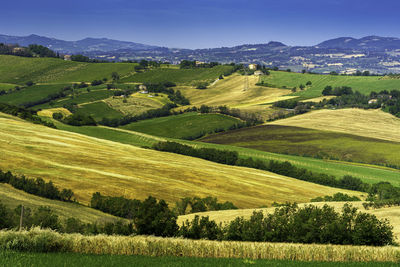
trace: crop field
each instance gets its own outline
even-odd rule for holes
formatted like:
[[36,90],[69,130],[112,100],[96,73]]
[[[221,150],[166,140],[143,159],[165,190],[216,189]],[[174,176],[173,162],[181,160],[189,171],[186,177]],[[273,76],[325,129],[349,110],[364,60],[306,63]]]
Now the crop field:
[[121,127],[122,129],[131,130],[157,136],[173,138],[185,138],[198,136],[199,134],[212,132],[218,129],[223,129],[225,130],[234,125],[240,122],[240,120],[235,118],[220,114],[210,114],[188,113],[172,116],[150,119],[132,123]]
[[319,110],[293,117],[276,121],[268,124],[300,127],[321,130],[326,130],[344,133],[379,139],[397,142],[400,142],[400,119],[388,113],[378,110],[346,109],[342,109],[338,110]]
[[23,205],[34,210],[42,206],[46,206],[51,208],[60,218],[65,219],[72,217],[77,218],[86,223],[103,222],[107,221],[122,220],[122,219],[82,205],[54,200],[44,198],[30,194],[24,192],[16,189],[7,184],[0,184],[0,203],[1,203],[12,209],[16,208],[19,205]]
[[372,164],[390,166],[400,166],[400,158],[399,154],[400,148],[400,143],[391,141],[335,132],[310,129],[290,126],[272,125],[264,125],[255,127],[241,129],[212,135],[201,139],[201,141],[205,142],[230,145],[251,148],[259,150],[277,153],[341,160],[342,161],[351,161]]
[[165,68],[161,69],[149,70],[141,73],[137,73],[131,76],[121,79],[121,82],[128,82],[151,83],[172,82],[180,84],[191,84],[195,81],[205,81],[212,82],[222,75],[226,72],[232,70],[233,66],[218,66],[211,68],[185,69]]
[[[269,88],[255,85],[259,81],[259,76],[245,76],[237,74],[232,75],[224,78],[208,88],[202,90],[191,87],[185,87],[180,91],[190,100],[192,105],[200,105],[204,104],[212,106],[226,105],[232,107],[241,107],[256,106],[271,103],[288,98],[283,95],[291,94],[291,90]],[[245,84],[248,84],[248,88],[245,89]]]
[[330,195],[337,192],[360,193],[336,189],[305,182],[259,170],[218,164],[203,160],[170,153],[165,153],[71,133],[25,122],[3,114],[0,119],[0,169],[9,170],[17,174],[23,174],[32,178],[41,177],[47,180],[51,179],[55,185],[61,188],[69,188],[73,190],[79,202],[87,204],[94,192],[100,192],[105,195],[120,196],[131,198],[143,199],[151,195],[165,200],[172,203],[183,197],[190,196],[213,196],[222,201],[230,201],[239,207],[247,208],[257,207],[277,201],[281,202],[290,201],[306,202],[317,196]]
[[77,113],[80,113],[91,116],[97,121],[99,121],[103,118],[106,117],[111,119],[116,118],[120,118],[124,115],[122,113],[112,108],[102,101],[98,101],[98,102],[89,103],[89,104],[80,105],[78,109]]
[[[36,101],[42,99],[46,97],[50,94],[57,93],[68,84],[49,84],[47,85],[36,85],[22,89],[19,91],[15,91],[9,94],[4,95],[0,96],[0,102],[9,103],[7,104],[17,105],[22,104],[27,102]],[[1,60],[1,55],[0,58]]]
[[15,89],[13,88],[17,85],[13,84],[5,83],[0,83],[0,90],[4,90],[6,91],[10,89]]
[[[203,216],[209,216],[210,220],[215,220],[218,224],[221,223],[226,224],[238,217],[243,217],[249,219],[255,210],[255,209],[240,209],[236,210],[231,210],[213,211],[197,213],[182,215],[178,217],[178,224],[182,224],[183,222],[187,220],[191,221],[196,215]],[[393,231],[396,238],[398,242],[400,239],[400,207],[391,207],[376,209],[369,209],[367,210],[363,207],[362,202],[350,202],[350,204],[357,208],[359,211],[375,215],[379,219],[388,219],[391,225],[394,226]],[[298,205],[302,207],[309,204],[321,207],[326,204],[332,207],[334,207],[337,212],[340,212],[343,206],[347,202],[315,202],[311,203],[303,203]],[[264,208],[256,209],[257,211],[261,211],[266,214],[275,212],[274,206],[269,208]]]
[[53,108],[51,109],[47,109],[38,111],[37,115],[44,117],[48,117],[52,118],[53,114],[56,113],[60,113],[64,116],[68,116],[72,114],[68,109],[62,108]]
[[[36,252],[67,252],[96,255],[137,255],[157,257],[182,257],[215,258],[208,261],[219,262],[223,263],[223,259],[218,258],[226,258],[248,260],[242,262],[242,266],[247,263],[252,264],[254,260],[260,261],[261,259],[291,261],[300,261],[299,265],[309,261],[309,266],[323,266],[328,263],[314,263],[318,262],[331,262],[331,266],[343,266],[344,262],[367,262],[374,266],[378,262],[389,262],[398,263],[400,251],[399,247],[389,246],[382,247],[362,246],[330,245],[284,243],[245,242],[223,241],[193,240],[177,238],[166,238],[147,236],[108,236],[104,235],[90,236],[83,236],[79,234],[61,234],[48,230],[33,229],[29,231],[0,231],[0,248],[8,248],[15,251]],[[352,263],[348,266],[359,266]],[[341,265],[333,265],[333,261]],[[9,257],[2,257],[1,259],[9,259]],[[53,254],[47,254],[49,258]]]
[[[138,115],[148,110],[161,108],[166,104],[171,102],[165,94],[159,94],[158,96],[147,94],[143,95],[139,93],[136,93],[126,98],[122,97],[114,97],[108,98],[104,100],[109,106],[116,110],[117,110],[126,115]],[[125,99],[126,103],[123,103]]]
[[382,90],[387,90],[400,89],[400,80],[394,79],[384,79],[378,76],[351,76],[329,75],[304,74],[279,71],[271,71],[269,76],[262,76],[262,81],[269,84],[273,87],[281,88],[285,86],[290,89],[296,86],[298,91],[300,84],[306,85],[307,81],[311,81],[312,85],[303,91],[299,91],[293,94],[294,95],[304,98],[312,98],[321,96],[321,93],[324,88],[329,85],[333,87],[348,86],[352,87],[354,91],[358,91],[365,94],[368,94],[373,91],[378,92]]
[[4,55],[0,55],[0,82],[2,83],[23,84],[28,81],[44,83],[70,83],[83,81],[88,82],[105,78],[111,79],[111,72],[118,72],[121,77],[129,76],[134,70],[135,63],[89,63],[75,62],[52,58],[29,58]]
[[254,159],[267,160],[287,161],[298,167],[307,169],[314,172],[332,175],[340,178],[345,175],[349,175],[357,177],[368,183],[376,183],[380,181],[387,181],[392,183],[393,185],[400,186],[400,171],[398,170],[371,165],[320,159],[297,156],[272,153],[253,149],[233,146],[207,143],[164,138],[154,136],[127,130],[105,127],[93,127],[89,126],[77,127],[70,126],[55,122],[58,129],[74,132],[98,138],[131,145],[148,147],[159,141],[169,140],[199,147],[205,147],[218,149],[222,150],[237,151],[241,157],[253,157]]
[[397,266],[396,263],[384,262],[374,262],[370,263],[352,262],[347,263],[339,262],[308,262],[285,260],[262,260],[258,259],[252,260],[248,259],[226,258],[207,258],[187,257],[157,256],[159,257],[149,256],[127,255],[94,255],[70,253],[25,253],[8,251],[6,252],[0,252],[0,264],[4,264],[4,266],[14,266],[49,267],[66,265],[71,267],[92,266],[112,267],[119,266],[135,266],[139,267],[144,266],[178,267],[185,266],[201,267],[222,266],[238,267],[247,266],[265,266],[280,267],[284,266],[295,267],[337,267],[341,266],[352,267],[367,267],[371,266],[384,267],[392,267]]

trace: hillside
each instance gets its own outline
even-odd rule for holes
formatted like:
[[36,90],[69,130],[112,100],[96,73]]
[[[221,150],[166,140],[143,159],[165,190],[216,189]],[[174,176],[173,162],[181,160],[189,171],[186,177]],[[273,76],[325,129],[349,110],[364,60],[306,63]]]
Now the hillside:
[[252,148],[259,150],[285,154],[308,156],[319,158],[334,159],[343,161],[360,162],[370,164],[393,166],[400,166],[400,160],[398,153],[400,146],[399,142],[388,141],[380,139],[363,137],[352,134],[348,134],[329,131],[317,130],[291,126],[271,125],[266,125],[242,129],[211,135],[201,139],[201,141],[206,142]]
[[75,193],[78,200],[87,205],[92,194],[98,191],[106,195],[123,196],[131,198],[143,199],[150,195],[173,202],[184,196],[214,196],[223,201],[231,201],[239,207],[245,208],[256,207],[277,201],[281,202],[290,201],[305,202],[316,196],[330,195],[339,191],[345,191],[300,181],[267,172],[251,169],[217,164],[207,161],[168,153],[164,153],[66,132],[28,123],[7,115],[1,115],[0,122],[0,148],[2,152],[0,160],[0,168],[31,177],[41,177],[52,180],[57,187],[64,188],[71,188]]
[[397,142],[400,142],[400,119],[380,110],[345,109],[341,109],[339,110],[319,110],[293,117],[272,122],[268,124],[300,127],[321,130],[326,130],[350,134],[373,138]]
[[[214,211],[197,213],[179,216],[178,221],[181,224],[188,219],[188,220],[192,220],[196,215],[203,216],[209,216],[210,220],[214,220],[218,223],[226,223],[231,221],[237,217],[241,217],[248,218],[252,215],[255,209],[238,209],[240,210],[234,210]],[[370,209],[366,210],[362,205],[362,202],[349,202],[360,211],[368,213],[373,214],[379,219],[388,219],[394,228],[393,231],[397,239],[400,240],[400,207],[394,207],[375,209]],[[320,207],[326,204],[335,208],[335,210],[340,211],[343,206],[346,202],[315,202],[311,203],[303,203],[298,206],[303,206],[308,204],[315,205]],[[274,207],[268,208],[256,209],[258,211],[262,211],[266,213],[272,213],[275,209]]]
[[[354,91],[358,91],[364,94],[368,94],[373,91],[378,92],[384,90],[400,89],[400,80],[396,79],[384,79],[379,76],[351,76],[329,75],[305,74],[280,71],[271,71],[269,76],[262,76],[261,81],[262,81],[272,87],[293,89],[291,88],[296,87],[298,92],[291,94],[303,98],[312,98],[321,96],[322,90],[328,85],[333,87],[350,86]],[[305,86],[308,81],[312,81],[312,85],[307,87],[302,91],[298,88],[302,84]]]
[[63,202],[62,201],[52,200],[32,195],[16,189],[6,184],[0,184],[0,202],[10,208],[14,209],[19,205],[23,205],[34,210],[42,206],[46,206],[51,208],[54,212],[58,216],[63,219],[70,218],[72,217],[77,218],[86,223],[102,222],[109,221],[120,220],[122,219],[102,212],[79,204]]

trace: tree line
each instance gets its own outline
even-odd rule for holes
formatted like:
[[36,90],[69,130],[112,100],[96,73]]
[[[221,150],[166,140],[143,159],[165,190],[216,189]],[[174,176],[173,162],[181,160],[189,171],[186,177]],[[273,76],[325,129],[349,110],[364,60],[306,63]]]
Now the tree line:
[[55,128],[57,127],[51,122],[49,122],[42,120],[38,115],[37,117],[37,112],[32,110],[3,103],[0,103],[0,112],[4,113],[21,118],[22,119],[31,122],[35,124],[40,124],[48,127]]
[[10,171],[4,172],[0,170],[0,183],[6,183],[10,185],[15,188],[34,195],[50,199],[58,200],[68,202],[72,202],[76,200],[73,198],[74,194],[71,189],[64,189],[60,190],[51,182],[53,181],[46,182],[41,178],[31,179],[24,176],[19,176],[13,175]]

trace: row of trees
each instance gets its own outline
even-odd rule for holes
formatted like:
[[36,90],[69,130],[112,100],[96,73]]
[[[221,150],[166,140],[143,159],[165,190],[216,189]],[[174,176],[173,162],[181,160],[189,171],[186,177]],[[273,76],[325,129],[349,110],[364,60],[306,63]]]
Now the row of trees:
[[366,192],[371,188],[369,184],[363,182],[358,178],[347,175],[339,179],[334,176],[321,173],[313,173],[313,172],[303,168],[299,168],[286,161],[284,162],[280,162],[272,160],[268,161],[255,160],[251,157],[245,158],[239,158],[238,152],[232,151],[228,151],[211,148],[195,148],[191,146],[169,141],[165,142],[159,142],[153,145],[153,149],[196,157],[223,164],[241,166],[264,170],[290,177],[306,181],[329,186],[334,187]]
[[0,43],[0,54],[7,55],[11,55],[27,57],[51,57],[55,58],[60,56],[59,55],[53,51],[48,48],[41,45],[32,44],[27,47],[21,47],[17,45],[13,45]]
[[8,172],[4,172],[0,170],[0,183],[5,183],[9,184],[15,188],[26,192],[35,195],[51,199],[59,200],[69,202],[75,201],[73,198],[74,194],[72,190],[68,189],[64,189],[60,190],[50,181],[46,182],[41,178],[31,179],[24,176],[19,177],[14,175],[9,171]]
[[12,115],[20,118],[33,123],[36,124],[40,124],[48,127],[55,128],[57,127],[51,122],[49,122],[42,120],[38,115],[37,117],[37,112],[32,110],[7,104],[3,103],[0,103],[0,112]]

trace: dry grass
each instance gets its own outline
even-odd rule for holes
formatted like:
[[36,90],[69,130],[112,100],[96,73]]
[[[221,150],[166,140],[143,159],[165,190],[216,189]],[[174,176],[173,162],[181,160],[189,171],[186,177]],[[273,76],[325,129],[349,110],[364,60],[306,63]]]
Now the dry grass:
[[153,256],[171,256],[184,257],[237,258],[283,260],[310,261],[343,262],[400,262],[400,248],[391,246],[383,247],[352,246],[334,245],[310,245],[287,243],[264,243],[223,241],[191,240],[176,238],[167,238],[140,236],[131,237],[98,235],[94,236],[83,236],[79,234],[61,234],[47,230],[34,229],[29,231],[14,232],[10,231],[0,231],[0,248],[7,248],[12,250],[46,252],[46,249],[55,252],[70,252],[86,254],[142,255]]
[[334,98],[337,96],[322,96],[314,98],[313,98],[300,101],[301,102],[315,102],[317,103],[322,101],[326,99],[327,100],[329,100]]
[[60,113],[64,115],[62,116],[68,116],[72,114],[68,109],[62,108],[53,108],[49,109],[45,109],[38,112],[38,114],[39,116],[52,117],[54,113]]
[[339,110],[319,110],[293,117],[272,122],[271,124],[302,127],[320,130],[327,130],[380,139],[392,141],[400,142],[400,119],[388,113],[378,110],[346,109],[341,109]]
[[72,217],[77,218],[86,223],[103,222],[107,221],[122,220],[122,219],[113,216],[94,209],[77,204],[48,199],[29,194],[22,191],[14,188],[9,185],[5,184],[0,184],[0,201],[8,207],[12,209],[16,208],[19,205],[23,205],[30,208],[34,210],[41,206],[48,206],[53,210],[55,214],[64,219]]
[[214,196],[223,201],[231,201],[240,208],[255,208],[275,201],[280,202],[290,201],[307,202],[312,198],[346,191],[301,181],[267,172],[253,169],[223,165],[195,158],[174,154],[150,150],[82,135],[53,129],[25,122],[6,115],[0,115],[0,169],[9,170],[17,174],[24,174],[30,177],[41,177],[45,179],[50,179],[58,186],[62,188],[71,188],[76,194],[78,201],[87,204],[93,193],[98,191],[105,195],[122,196],[133,198],[144,199],[150,195],[164,199],[171,203],[185,196]]
[[[226,105],[232,107],[242,107],[255,106],[274,102],[280,100],[291,98],[295,96],[283,96],[292,92],[288,90],[255,86],[259,79],[259,76],[243,76],[238,74],[234,74],[219,81],[214,85],[205,90],[201,90],[187,87],[181,90],[184,95],[190,99],[192,105],[200,105],[204,104],[212,106]],[[245,85],[245,80],[248,79],[248,89],[244,91]]]
[[[178,224],[182,224],[184,221],[193,219],[195,215],[205,216],[209,216],[211,220],[214,220],[218,223],[228,223],[237,217],[250,218],[253,213],[255,209],[237,209],[239,210],[234,210],[214,211],[199,213],[184,215],[178,217]],[[393,231],[395,235],[397,240],[400,240],[400,207],[392,207],[377,209],[370,209],[366,210],[362,205],[362,202],[350,202],[353,206],[358,208],[360,211],[376,215],[380,219],[388,219],[393,227]],[[314,203],[307,203],[299,204],[299,206],[303,206],[307,204],[315,205],[320,207],[326,204],[335,208],[336,211],[340,211],[345,203],[345,202],[318,202]],[[262,211],[266,213],[271,213],[276,209],[273,207],[269,208],[257,209],[255,211]]]

